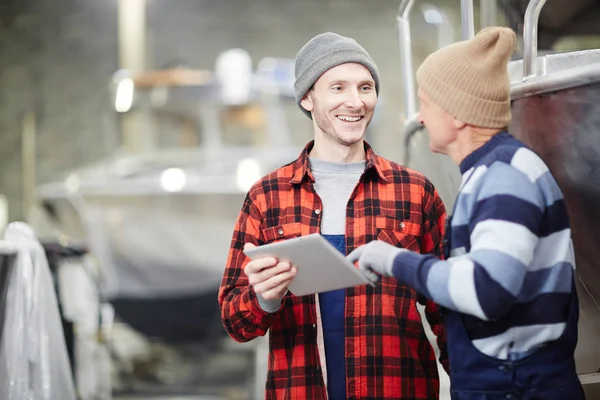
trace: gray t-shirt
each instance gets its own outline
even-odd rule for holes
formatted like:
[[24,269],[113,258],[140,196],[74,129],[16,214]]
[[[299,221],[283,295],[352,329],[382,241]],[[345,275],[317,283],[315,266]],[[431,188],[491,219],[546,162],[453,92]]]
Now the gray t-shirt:
[[310,157],[311,171],[315,179],[314,187],[323,204],[321,227],[321,233],[328,235],[345,235],[345,229],[347,204],[351,194],[364,171],[366,161],[350,163],[336,163],[325,161]]
[[[315,179],[314,187],[316,192],[321,199],[322,205],[321,234],[328,235],[345,235],[345,230],[347,203],[365,168],[366,162],[365,160],[359,162],[349,163],[334,163],[310,157],[311,171]],[[274,312],[280,308],[281,300],[265,300],[261,296],[257,296],[259,304],[264,311],[269,312]]]

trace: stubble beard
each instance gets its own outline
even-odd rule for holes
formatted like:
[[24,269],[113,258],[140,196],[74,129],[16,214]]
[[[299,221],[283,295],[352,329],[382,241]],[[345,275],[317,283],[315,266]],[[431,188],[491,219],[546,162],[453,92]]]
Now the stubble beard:
[[345,146],[351,146],[355,144],[359,141],[364,137],[364,131],[359,139],[351,141],[344,140],[343,136],[337,133],[332,123],[325,113],[321,111],[313,113],[313,117],[317,126],[323,134],[328,140],[339,144]]

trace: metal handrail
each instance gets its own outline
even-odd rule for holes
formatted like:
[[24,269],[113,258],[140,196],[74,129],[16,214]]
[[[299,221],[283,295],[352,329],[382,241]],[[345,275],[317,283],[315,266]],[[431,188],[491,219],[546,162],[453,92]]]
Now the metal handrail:
[[497,0],[480,0],[480,28],[482,29],[486,27],[493,26],[497,25]]
[[415,83],[413,77],[413,66],[411,40],[410,24],[409,19],[409,14],[414,3],[414,0],[401,0],[397,16],[397,34],[401,60],[403,90],[405,113],[406,120],[409,120],[416,115],[416,94]]
[[405,166],[409,166],[411,150],[410,145],[412,139],[416,133],[424,129],[424,125],[420,123],[417,119],[411,119],[405,127],[403,134],[403,139],[404,153],[402,162]]
[[538,74],[537,65],[537,54],[538,48],[537,44],[538,40],[538,22],[541,11],[547,0],[531,0],[528,5],[525,13],[523,33],[524,50],[523,57],[523,81]]
[[473,0],[461,0],[461,14],[462,36],[462,40],[468,40],[474,36],[474,27],[473,4]]

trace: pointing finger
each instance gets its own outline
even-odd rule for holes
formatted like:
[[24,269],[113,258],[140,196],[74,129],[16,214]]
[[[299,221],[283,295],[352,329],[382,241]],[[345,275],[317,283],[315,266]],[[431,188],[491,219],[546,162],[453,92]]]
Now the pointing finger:
[[365,249],[365,246],[360,246],[352,251],[347,257],[352,263],[354,263],[359,260],[360,256],[364,253]]

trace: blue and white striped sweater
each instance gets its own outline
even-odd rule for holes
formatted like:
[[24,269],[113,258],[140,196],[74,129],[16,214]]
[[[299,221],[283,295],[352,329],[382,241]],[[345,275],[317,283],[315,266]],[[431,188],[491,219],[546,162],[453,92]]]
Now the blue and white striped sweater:
[[399,254],[394,263],[394,275],[446,308],[466,314],[465,324],[475,347],[485,354],[499,359],[520,358],[538,346],[561,336],[565,328],[572,288],[574,257],[566,205],[560,189],[543,161],[534,153],[507,133],[500,133],[462,162],[463,180],[450,226],[450,257],[445,261],[409,252]]

